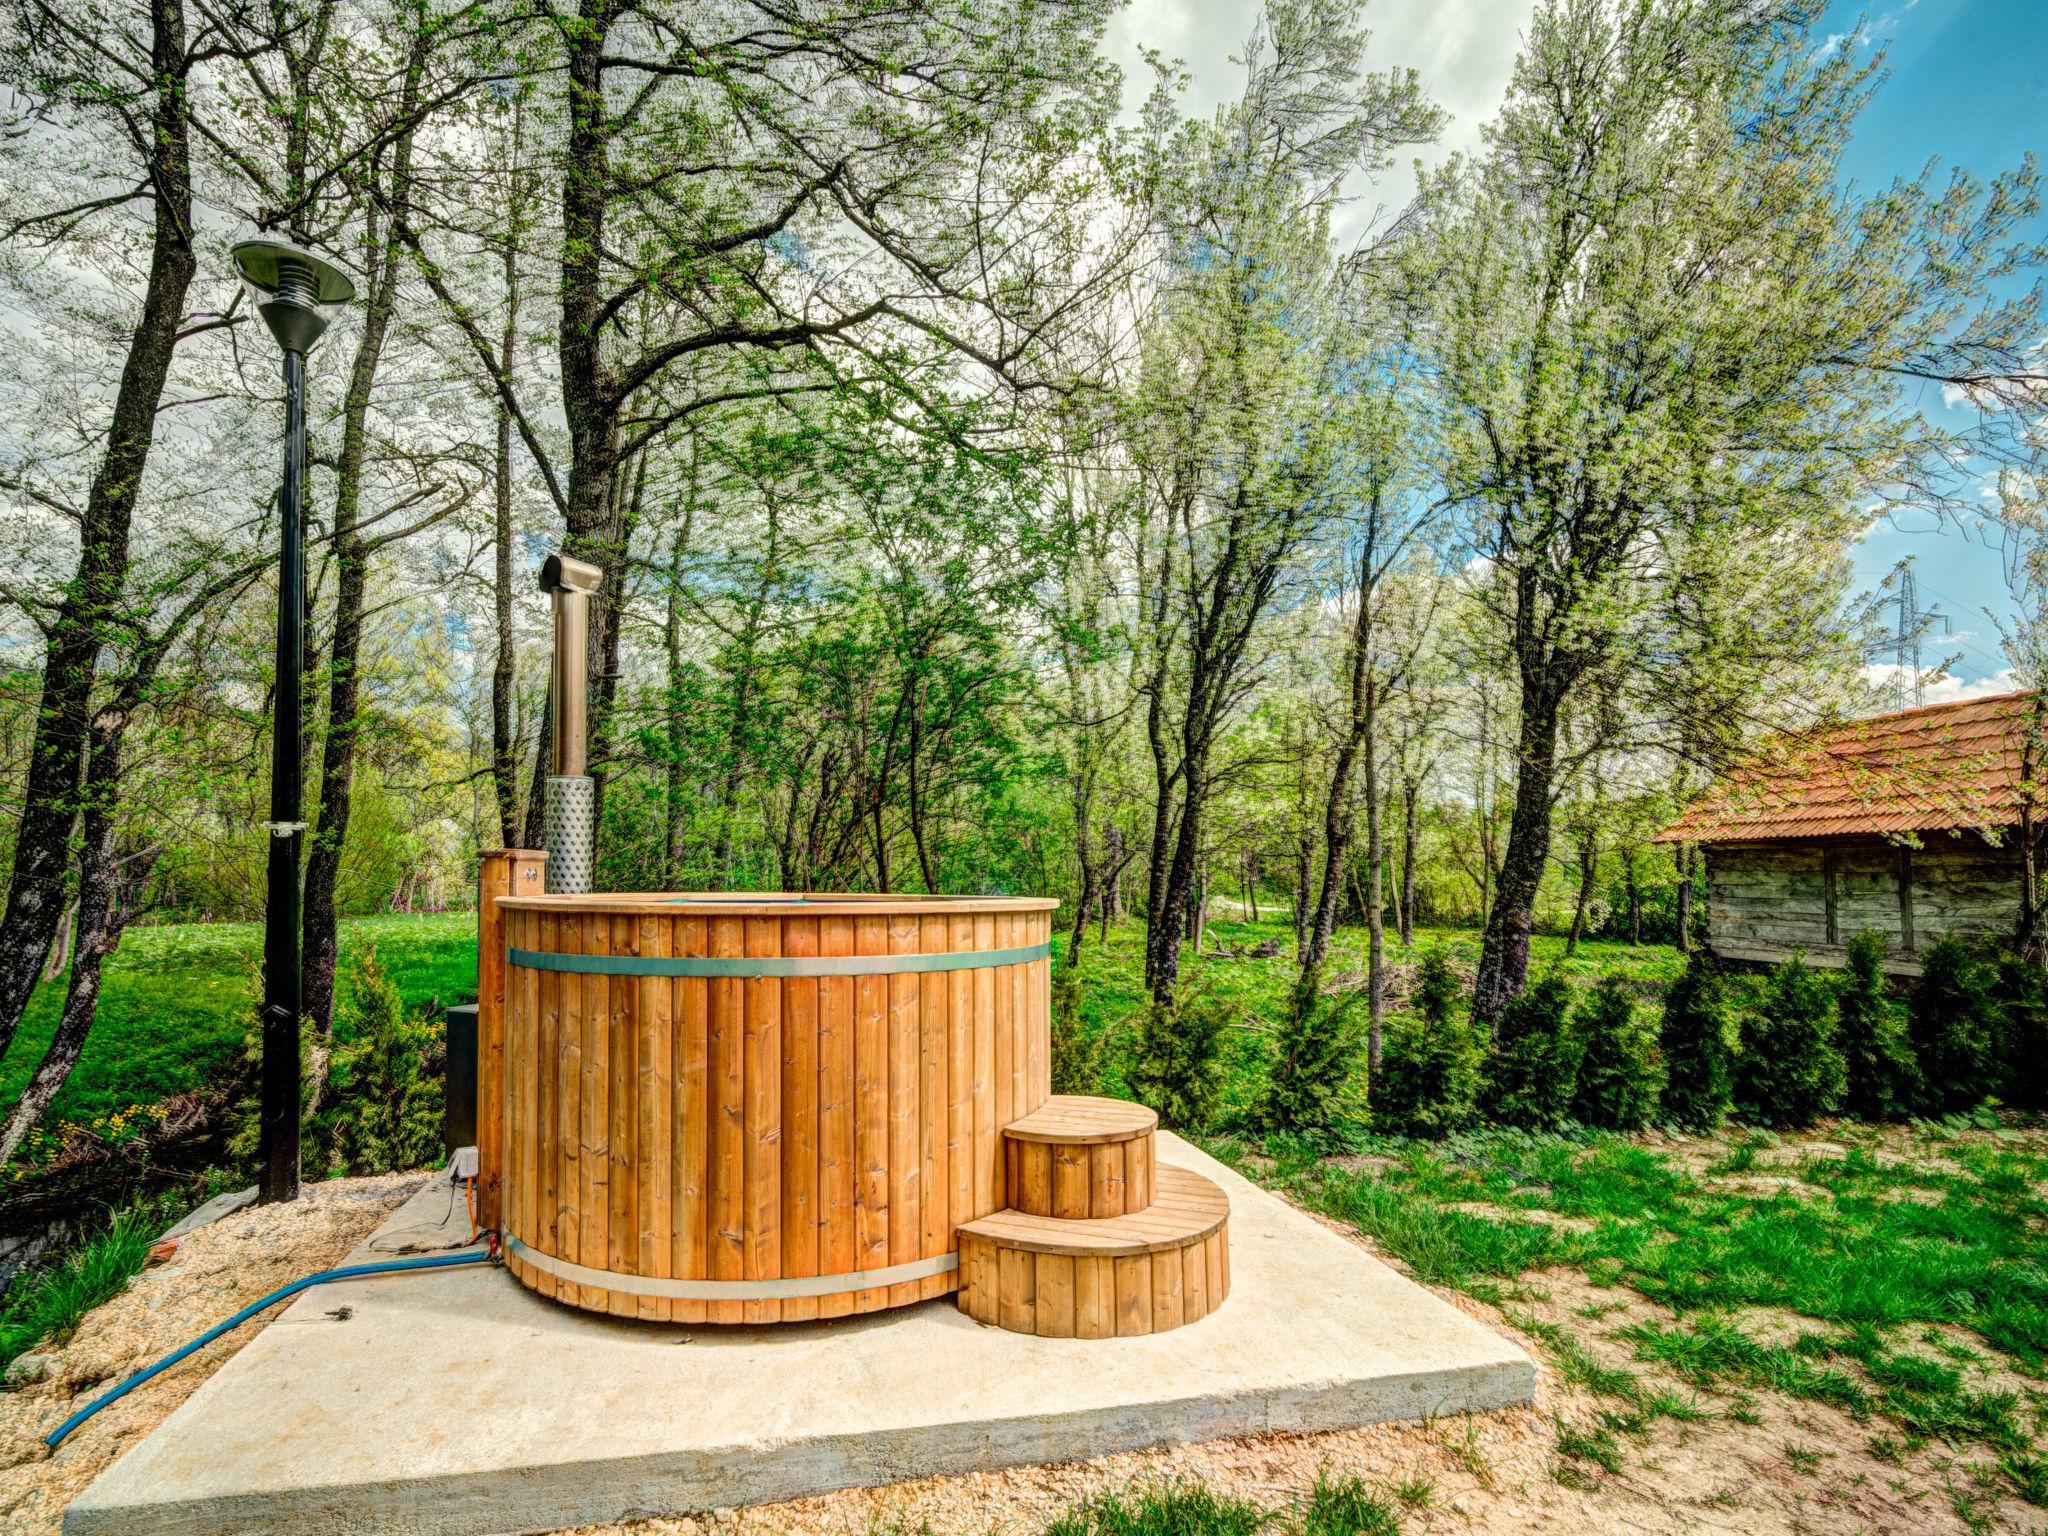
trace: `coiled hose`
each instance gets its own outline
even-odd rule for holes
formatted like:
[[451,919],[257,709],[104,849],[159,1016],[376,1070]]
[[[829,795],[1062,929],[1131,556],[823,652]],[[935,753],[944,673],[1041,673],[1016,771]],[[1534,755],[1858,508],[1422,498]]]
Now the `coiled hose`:
[[395,1260],[347,1266],[318,1272],[288,1284],[246,1307],[158,1361],[135,1374],[73,1413],[45,1438],[45,1443],[53,1449],[95,1414],[201,1348],[270,1307],[317,1284],[391,1272],[428,1269],[495,1262],[495,1254],[487,1251]]

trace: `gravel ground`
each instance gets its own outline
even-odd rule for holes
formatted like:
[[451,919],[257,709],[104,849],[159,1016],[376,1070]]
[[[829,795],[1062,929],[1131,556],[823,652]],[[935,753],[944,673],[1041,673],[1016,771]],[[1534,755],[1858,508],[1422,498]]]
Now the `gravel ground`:
[[[1537,1341],[1522,1334],[1497,1310],[1457,1292],[1439,1290],[1446,1300],[1517,1341],[1539,1364],[1538,1400],[1531,1409],[1309,1436],[1271,1436],[895,1485],[682,1519],[624,1520],[555,1536],[872,1536],[929,1531],[930,1536],[1031,1536],[1078,1502],[1145,1483],[1184,1480],[1273,1508],[1303,1494],[1321,1473],[1360,1476],[1400,1504],[1406,1534],[1690,1536],[1700,1532],[1746,1536],[1948,1536],[1948,1532],[2048,1532],[2043,1512],[2007,1498],[1982,1498],[1969,1525],[1954,1510],[1948,1489],[1969,1486],[1966,1467],[1937,1447],[1898,1466],[1875,1459],[1867,1446],[1874,1427],[1822,1405],[1755,1392],[1753,1424],[1720,1414],[1695,1425],[1659,1418],[1643,1438],[1624,1440],[1621,1470],[1609,1474],[1559,1455],[1559,1426],[1589,1425],[1607,1403],[1562,1380]],[[50,1458],[38,1438],[103,1384],[156,1357],[275,1285],[338,1260],[418,1187],[421,1174],[315,1185],[297,1207],[243,1211],[187,1238],[171,1263],[148,1271],[84,1322],[46,1382],[0,1397],[0,1533],[56,1532],[63,1504],[176,1406],[254,1331],[242,1329],[104,1413]],[[1576,1269],[1527,1276],[1515,1309],[1542,1324],[1563,1324],[1601,1363],[1632,1368],[1648,1387],[1687,1388],[1639,1362],[1607,1332],[1627,1321],[1669,1315],[1629,1290],[1595,1287]],[[1744,1324],[1767,1331],[1772,1319],[1757,1315]]]
[[174,1349],[271,1290],[341,1261],[419,1187],[425,1175],[405,1174],[308,1185],[301,1200],[288,1207],[251,1207],[185,1236],[170,1259],[137,1275],[122,1293],[87,1315],[68,1344],[37,1350],[51,1362],[47,1379],[0,1395],[0,1534],[57,1533],[63,1507],[134,1442],[146,1435],[255,1334],[262,1319],[237,1329],[105,1410],[50,1454],[41,1442],[44,1435],[98,1392]]

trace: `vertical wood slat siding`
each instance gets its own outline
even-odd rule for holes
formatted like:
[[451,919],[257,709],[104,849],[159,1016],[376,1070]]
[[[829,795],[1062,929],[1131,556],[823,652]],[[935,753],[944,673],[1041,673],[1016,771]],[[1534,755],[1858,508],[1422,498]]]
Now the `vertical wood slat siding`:
[[961,1308],[978,1323],[1042,1337],[1092,1339],[1141,1336],[1201,1322],[1228,1298],[1228,1223],[1209,1235],[1152,1253],[1097,1257],[1024,1251],[965,1234],[961,1239]]
[[[949,1252],[956,1228],[1005,1204],[1001,1125],[1041,1105],[1051,1090],[1044,962],[953,971],[838,978],[688,978],[509,969],[504,1017],[522,1023],[499,1075],[498,1114],[521,1158],[505,1170],[504,1231],[544,1254],[622,1274],[743,1280],[880,1268]],[[565,909],[504,912],[505,934],[517,947],[596,956],[911,954],[1041,943],[1050,926],[1035,914],[925,913],[826,918],[606,914]],[[658,1322],[758,1322],[838,1315],[949,1294],[961,1284],[954,1272],[827,1297],[733,1302],[673,1301],[560,1280],[515,1260],[522,1281],[569,1304]],[[1079,1290],[1053,1308],[1079,1322]]]
[[[746,1031],[745,1155],[746,1171],[744,1274],[748,1280],[772,1279],[779,1275],[781,1260],[781,1084],[783,1067],[781,1037],[781,983],[777,978],[751,978],[745,983]],[[751,957],[772,956],[782,950],[779,920],[749,917],[745,921],[745,952]],[[780,1314],[779,1302],[752,1301],[745,1304],[745,1320],[752,1323],[775,1321]]]
[[483,853],[479,863],[478,898],[478,970],[477,1101],[478,1173],[475,1190],[480,1225],[495,1229],[503,1222],[502,1192],[505,1153],[506,1079],[504,1058],[508,979],[506,961],[508,923],[519,914],[497,907],[497,897],[540,895],[546,854],[529,850],[500,850]]
[[[889,1127],[888,1175],[891,1186],[889,1264],[910,1262],[918,1256],[923,1240],[923,1156],[921,1128],[925,1113],[921,1064],[922,1032],[918,974],[892,974],[886,978],[889,1051]],[[892,914],[887,920],[889,954],[918,953],[922,925],[915,914]],[[899,1282],[888,1289],[888,1305],[902,1305],[919,1298],[922,1288],[919,1282]]]
[[[672,1276],[707,1276],[709,1261],[709,1176],[711,1155],[710,1100],[709,980],[696,977],[674,978],[675,996],[674,1167],[672,1173]],[[675,919],[671,931],[672,954],[701,955],[708,952],[709,924],[701,917]],[[673,1321],[695,1323],[708,1320],[708,1304],[694,1299],[672,1302]]]
[[[821,1024],[819,1010],[820,981],[792,977],[782,982],[781,1181],[781,1275],[808,1276],[824,1273],[819,1269],[820,1211],[817,1192],[819,1177],[819,1121]],[[820,943],[818,919],[791,919],[782,924],[783,952],[796,957],[816,957]],[[819,1316],[818,1298],[797,1298],[782,1301],[779,1313],[784,1320],[803,1320]]]
[[[858,1253],[855,1211],[859,1182],[856,1061],[857,1054],[856,981],[850,977],[831,977],[820,980],[819,1073],[819,1110],[820,1274],[846,1273],[855,1269]],[[827,917],[820,920],[820,952],[824,956],[842,957],[854,954],[854,919],[847,917]],[[848,1316],[853,1310],[856,1298],[848,1292],[819,1298],[820,1317]]]
[[[711,1100],[708,1110],[712,1141],[708,1166],[709,1197],[708,1278],[727,1281],[745,1279],[745,1092],[744,981],[716,977],[710,982]],[[711,954],[722,957],[740,957],[744,948],[744,923],[739,918],[715,917],[711,921]],[[734,1324],[745,1320],[741,1303],[720,1301],[707,1304],[707,1321]]]
[[[673,979],[659,976],[639,979],[635,985],[638,1001],[638,1068],[636,1161],[638,1196],[638,1274],[665,1278],[671,1275],[673,1116],[672,1089],[674,1040]],[[640,953],[659,958],[669,953],[670,926],[656,917],[644,916],[637,919]],[[645,1297],[638,1299],[637,1313],[643,1320],[671,1321],[673,1305],[668,1299]]]
[[[579,1263],[602,1268],[607,1250],[609,1162],[609,978],[589,973],[579,977],[583,999],[581,1069],[579,1184]],[[583,954],[609,954],[609,921],[603,915],[586,915],[582,923]],[[592,1287],[579,1287],[578,1305],[606,1311],[605,1293]]]
[[[854,1105],[856,1176],[853,1213],[855,1261],[851,1268],[861,1270],[884,1268],[889,1264],[889,1196],[888,1163],[890,1140],[887,976],[873,974],[854,978]],[[858,917],[854,922],[856,955],[877,955],[887,953],[887,920],[882,917]],[[855,1294],[855,1311],[869,1311],[887,1304],[887,1290],[865,1289]]]
[[[559,1186],[560,1168],[558,1125],[562,977],[557,973],[532,973],[521,970],[519,986],[534,988],[536,1028],[533,1035],[537,1086],[533,1136],[535,1196],[534,1227],[544,1251],[558,1254],[561,1207]],[[556,913],[520,914],[538,918],[537,942],[543,946],[558,936],[559,920]],[[553,1277],[542,1274],[536,1287],[543,1295],[555,1296],[558,1286]]]

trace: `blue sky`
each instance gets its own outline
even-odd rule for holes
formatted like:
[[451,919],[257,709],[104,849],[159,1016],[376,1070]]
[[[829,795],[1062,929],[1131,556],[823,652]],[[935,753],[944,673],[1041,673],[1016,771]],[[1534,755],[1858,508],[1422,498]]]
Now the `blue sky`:
[[[1846,156],[1847,170],[1866,188],[1918,171],[1931,157],[1985,177],[2018,164],[2026,150],[2048,155],[2048,0],[1898,0],[1885,8],[1838,3],[1828,11],[1822,31],[1847,33],[1866,15],[1874,40],[1883,43],[1890,75],[1863,117]],[[1931,516],[1879,525],[1859,548],[1855,565],[1860,584],[1873,589],[1903,557],[1914,557],[1921,605],[1950,615],[1956,637],[1946,640],[1934,625],[1923,660],[1952,657],[1952,673],[1959,681],[1983,683],[2003,666],[1996,629],[1984,610],[2002,614],[2009,608],[1994,536],[1937,526]],[[1943,410],[1939,392],[1930,386],[1921,396],[1931,413]],[[2034,237],[2048,240],[2048,218],[2037,223]]]

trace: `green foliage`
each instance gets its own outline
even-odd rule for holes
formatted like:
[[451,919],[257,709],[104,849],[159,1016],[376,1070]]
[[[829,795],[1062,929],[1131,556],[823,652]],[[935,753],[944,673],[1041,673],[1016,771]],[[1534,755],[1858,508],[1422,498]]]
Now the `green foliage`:
[[1583,1124],[1606,1129],[1635,1130],[1648,1124],[1656,1111],[1666,1075],[1655,1036],[1639,1015],[1632,988],[1622,978],[1609,976],[1590,991],[1576,1014],[1574,1026],[1582,1051],[1571,1117]]
[[1382,1499],[1372,1493],[1361,1479],[1319,1473],[1299,1520],[1299,1536],[1400,1536],[1400,1523],[1392,1508]]
[[1140,1101],[1157,1112],[1164,1127],[1179,1130],[1199,1130],[1213,1123],[1223,1092],[1222,1047],[1228,1012],[1217,999],[1202,992],[1188,992],[1172,1006],[1153,1006],[1145,1012],[1125,1074],[1128,1085]]
[[1879,931],[1864,931],[1848,944],[1846,964],[1835,986],[1839,1044],[1845,1061],[1846,1079],[1843,1107],[1849,1113],[1874,1121],[1910,1112],[1921,1096],[1919,1075],[1883,965],[1887,938]]
[[116,1213],[108,1224],[56,1261],[16,1280],[0,1309],[0,1368],[46,1339],[64,1340],[86,1312],[119,1293],[142,1267],[155,1235],[174,1220],[185,1203],[178,1194],[148,1197]]
[[[258,924],[140,924],[127,930],[104,966],[104,985],[92,1032],[44,1121],[55,1135],[66,1121],[88,1124],[173,1094],[213,1087],[236,1070],[249,1022],[250,979],[260,968],[262,929]],[[339,927],[343,963],[374,944],[409,1007],[423,1007],[433,998],[455,1003],[475,997],[476,916],[471,911],[347,919]],[[37,988],[13,1046],[0,1064],[0,1100],[17,1098],[54,1032],[65,986],[61,979]]]
[[1724,977],[1703,954],[1695,953],[1680,976],[1665,990],[1659,1044],[1667,1074],[1662,1099],[1664,1113],[1677,1124],[1696,1130],[1712,1129],[1725,1117],[1733,1096],[1733,1056],[1730,1013]]
[[1475,1117],[1486,1052],[1478,1031],[1461,1012],[1461,989],[1443,946],[1438,943],[1422,952],[1414,997],[1416,1013],[1391,1019],[1384,1037],[1381,1068],[1371,1087],[1374,1124],[1407,1135],[1440,1137],[1464,1128]]
[[1838,1039],[1833,986],[1796,955],[1769,973],[1752,1006],[1741,1017],[1741,1050],[1736,1063],[1736,1108],[1745,1118],[1767,1125],[1802,1127],[1840,1106],[1847,1072]]
[[1102,1035],[1091,1029],[1083,1014],[1082,987],[1078,973],[1064,966],[1053,979],[1051,999],[1050,1049],[1052,1091],[1057,1094],[1094,1094],[1100,1091],[1104,1056]]
[[1555,1130],[1568,1121],[1577,1091],[1581,1046],[1571,1023],[1572,988],[1561,976],[1546,975],[1509,1003],[1498,1020],[1483,1099],[1490,1117],[1505,1125],[1535,1130]]
[[1993,966],[1962,940],[1947,936],[1922,952],[1922,973],[1908,1002],[1908,1036],[1923,1080],[1922,1111],[1948,1114],[1972,1107],[1999,1087],[1997,1048],[2005,1026],[1994,990],[1997,977]]
[[1067,1513],[1046,1527],[1045,1536],[1260,1536],[1270,1517],[1248,1501],[1220,1497],[1200,1483],[1186,1483],[1143,1489],[1131,1494],[1108,1494]]
[[1298,990],[1275,1035],[1275,1057],[1253,1119],[1266,1131],[1299,1134],[1325,1129],[1338,1117],[1341,1104],[1351,1084],[1361,1041],[1351,1018],[1362,993],[1333,999]]
[[440,1025],[423,1019],[408,1017],[397,989],[371,949],[358,960],[345,977],[345,989],[337,1000],[336,1047],[329,1069],[326,1106],[319,1118],[319,1131],[336,1166],[358,1175],[435,1165],[441,1158],[444,1097],[441,1079],[429,1070],[429,1056],[440,1043]]
[[2001,1096],[2012,1104],[2031,1109],[2048,1108],[2048,974],[2039,960],[2004,951],[1997,960],[1996,998],[2003,1027],[1999,1047],[2001,1059]]

